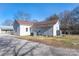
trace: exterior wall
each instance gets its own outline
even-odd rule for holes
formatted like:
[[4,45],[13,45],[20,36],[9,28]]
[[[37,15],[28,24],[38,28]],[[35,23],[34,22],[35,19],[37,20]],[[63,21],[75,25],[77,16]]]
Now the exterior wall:
[[6,30],[2,30],[1,28],[0,33],[3,34],[10,34],[14,31]]
[[[20,25],[20,36],[32,35],[31,34],[30,28],[31,26],[24,25]],[[26,28],[28,28],[28,31],[26,31]]]
[[53,36],[57,36],[57,30],[60,31],[60,24],[58,20],[57,22],[53,27]]
[[0,33],[3,34],[12,34],[13,30],[13,26],[0,26]]
[[43,33],[43,35],[52,36],[53,36],[53,26],[47,30]]
[[32,32],[35,36],[38,35],[46,35],[43,33],[49,29],[47,28],[32,28]]
[[[36,33],[38,33],[38,35],[53,36],[53,26],[49,28],[45,28],[43,29],[43,28],[38,28],[38,29],[37,28],[33,30],[33,33],[35,33],[34,35],[36,35]],[[35,32],[37,32],[35,33]],[[40,31],[40,32],[39,31]]]
[[0,34],[1,32],[1,27],[0,29]]
[[2,30],[1,29],[1,34],[5,34],[6,33],[7,35],[7,32]]

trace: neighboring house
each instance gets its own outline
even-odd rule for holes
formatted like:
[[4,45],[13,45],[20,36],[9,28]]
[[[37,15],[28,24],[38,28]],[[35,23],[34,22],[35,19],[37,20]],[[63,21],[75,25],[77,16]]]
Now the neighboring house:
[[22,36],[31,35],[31,29],[32,23],[28,21],[20,20],[15,20],[14,25],[13,24],[15,34],[18,35]]
[[12,34],[13,32],[13,26],[0,26],[0,34]]
[[24,36],[29,35],[38,35],[51,36],[56,36],[61,34],[60,28],[60,24],[59,20],[45,21],[35,23],[27,21],[21,20],[15,20],[13,27],[14,27],[14,31],[16,35]]

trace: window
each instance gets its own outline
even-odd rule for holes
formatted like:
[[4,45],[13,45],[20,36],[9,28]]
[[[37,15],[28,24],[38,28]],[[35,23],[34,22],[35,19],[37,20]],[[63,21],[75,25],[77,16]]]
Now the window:
[[56,31],[57,35],[60,35],[60,30],[58,30]]
[[26,33],[28,30],[28,28],[26,28]]

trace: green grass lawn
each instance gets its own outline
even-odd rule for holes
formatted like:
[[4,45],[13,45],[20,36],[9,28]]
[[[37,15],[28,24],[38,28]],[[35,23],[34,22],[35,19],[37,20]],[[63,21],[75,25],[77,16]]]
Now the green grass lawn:
[[70,48],[74,48],[79,49],[79,35],[66,35],[58,37],[54,37],[42,36],[21,36],[17,38],[19,38],[32,41],[43,43],[49,45],[53,46],[58,47]]

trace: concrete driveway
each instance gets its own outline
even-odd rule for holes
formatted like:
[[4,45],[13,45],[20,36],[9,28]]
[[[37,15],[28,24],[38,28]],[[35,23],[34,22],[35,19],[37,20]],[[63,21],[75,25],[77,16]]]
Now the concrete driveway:
[[39,43],[35,42],[27,41],[28,40],[23,40],[16,38],[14,37],[16,36],[8,35],[3,35],[1,36],[0,37],[0,55],[3,56],[78,56],[79,54],[79,50],[72,49],[60,48],[55,47],[46,45],[44,44]]

